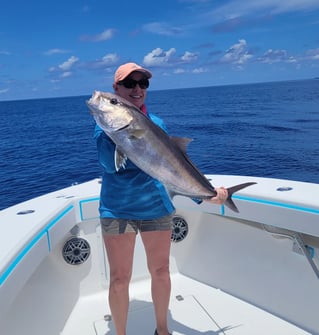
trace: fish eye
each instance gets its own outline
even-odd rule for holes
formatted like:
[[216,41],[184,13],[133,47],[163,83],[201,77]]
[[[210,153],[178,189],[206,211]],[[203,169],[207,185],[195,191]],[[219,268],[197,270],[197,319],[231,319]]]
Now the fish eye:
[[118,104],[118,100],[115,98],[111,98],[110,101],[110,103],[114,105]]

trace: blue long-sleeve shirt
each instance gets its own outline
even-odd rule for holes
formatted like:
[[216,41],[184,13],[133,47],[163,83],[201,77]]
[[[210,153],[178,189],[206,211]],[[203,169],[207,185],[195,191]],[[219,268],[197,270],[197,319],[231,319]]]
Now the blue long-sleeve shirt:
[[[101,190],[99,211],[102,218],[121,218],[139,220],[143,220],[159,218],[174,212],[174,207],[164,185],[144,172],[128,159],[125,166],[116,171],[114,159],[115,145],[112,140],[108,137],[98,125],[96,125],[94,135],[97,145],[99,162],[103,168],[103,174]],[[152,114],[148,114],[151,120],[165,130],[166,130],[163,120]]]

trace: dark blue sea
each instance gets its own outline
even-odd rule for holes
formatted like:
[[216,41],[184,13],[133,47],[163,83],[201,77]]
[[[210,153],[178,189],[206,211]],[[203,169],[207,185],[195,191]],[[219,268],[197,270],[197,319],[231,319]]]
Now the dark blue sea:
[[[164,119],[171,135],[195,139],[189,145],[188,154],[203,173],[269,177],[319,183],[319,79],[308,80],[226,86],[157,91],[149,91],[147,99],[148,109]],[[96,147],[93,138],[94,122],[85,104],[88,96],[0,102],[0,154],[0,210],[42,194],[101,176],[101,169],[97,161]]]

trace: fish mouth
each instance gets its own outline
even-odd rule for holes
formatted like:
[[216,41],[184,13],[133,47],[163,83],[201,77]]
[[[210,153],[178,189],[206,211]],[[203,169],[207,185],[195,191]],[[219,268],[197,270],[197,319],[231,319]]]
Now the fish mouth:
[[93,111],[94,110],[90,109],[89,110],[90,115],[97,115],[97,112]]
[[87,105],[89,109],[89,113],[92,115],[97,115],[101,112],[95,110],[94,105],[92,105],[91,100],[87,100],[86,102],[86,106]]
[[128,124],[124,126],[116,130],[116,131],[120,131],[125,129],[129,127],[131,125]]
[[103,117],[103,114],[105,113],[102,112],[90,109],[89,113],[94,117],[100,117],[98,118]]

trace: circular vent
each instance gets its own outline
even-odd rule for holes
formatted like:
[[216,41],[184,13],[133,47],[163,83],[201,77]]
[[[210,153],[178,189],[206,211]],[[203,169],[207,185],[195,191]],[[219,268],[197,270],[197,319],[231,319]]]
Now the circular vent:
[[88,242],[84,239],[76,237],[73,237],[66,242],[63,248],[62,252],[64,260],[69,264],[74,265],[78,265],[82,264],[89,258],[90,252],[90,246]]
[[174,242],[179,242],[181,241],[187,236],[188,232],[188,225],[185,219],[181,217],[177,216],[176,215],[173,219],[172,232],[171,241]]

